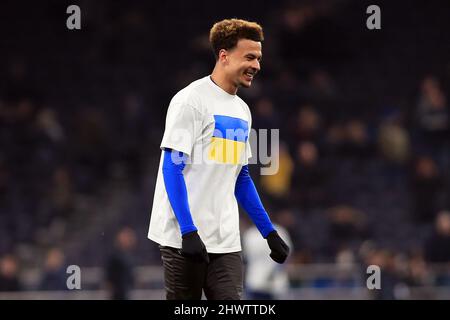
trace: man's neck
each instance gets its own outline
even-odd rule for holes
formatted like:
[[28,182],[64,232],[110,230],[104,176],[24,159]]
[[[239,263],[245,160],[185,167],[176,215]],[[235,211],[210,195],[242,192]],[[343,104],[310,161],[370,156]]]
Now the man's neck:
[[218,69],[216,65],[211,75],[211,80],[218,86],[226,92],[232,95],[236,95],[237,93],[237,86],[236,86],[226,78],[224,73],[219,70]]

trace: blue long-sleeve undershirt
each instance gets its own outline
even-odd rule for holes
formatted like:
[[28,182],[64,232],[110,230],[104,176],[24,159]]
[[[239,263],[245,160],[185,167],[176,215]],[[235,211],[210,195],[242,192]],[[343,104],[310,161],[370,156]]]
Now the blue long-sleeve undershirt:
[[[185,166],[186,156],[181,152],[169,149],[164,150],[164,157],[162,169],[165,186],[166,191],[168,195],[169,201],[179,224],[182,235],[186,234],[193,231],[197,231],[193,221],[188,202],[188,195],[185,180],[183,174],[183,170]],[[174,153],[174,157],[172,157],[172,153]],[[178,160],[180,161],[173,161]]]
[[266,238],[269,233],[275,229],[261,201],[253,181],[249,173],[248,165],[244,165],[239,174],[236,182],[235,191],[235,195],[238,201],[248,214],[253,222],[256,226],[263,237]]

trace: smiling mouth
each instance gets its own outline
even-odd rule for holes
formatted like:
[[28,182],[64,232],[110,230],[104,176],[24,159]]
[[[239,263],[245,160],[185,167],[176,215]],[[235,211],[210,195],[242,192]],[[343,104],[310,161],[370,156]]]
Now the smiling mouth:
[[254,75],[255,77],[256,72],[250,71],[246,71],[245,73],[244,71],[244,75],[250,80],[253,80]]

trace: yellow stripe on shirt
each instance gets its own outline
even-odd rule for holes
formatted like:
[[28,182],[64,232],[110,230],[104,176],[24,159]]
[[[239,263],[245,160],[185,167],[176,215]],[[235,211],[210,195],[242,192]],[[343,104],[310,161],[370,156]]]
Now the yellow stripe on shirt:
[[208,159],[211,160],[227,164],[234,164],[234,165],[238,164],[241,157],[245,148],[245,143],[243,142],[225,139],[216,137],[212,137],[210,148],[208,155]]

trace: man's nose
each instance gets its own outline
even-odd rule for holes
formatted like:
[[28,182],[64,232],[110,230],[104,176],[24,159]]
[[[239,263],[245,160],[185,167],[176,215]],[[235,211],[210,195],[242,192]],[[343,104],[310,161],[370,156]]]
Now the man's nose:
[[256,69],[258,72],[260,69],[260,62],[258,60],[254,60],[256,61],[252,64],[252,68]]

